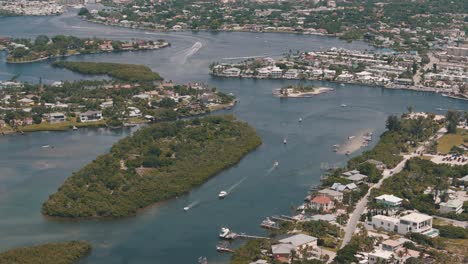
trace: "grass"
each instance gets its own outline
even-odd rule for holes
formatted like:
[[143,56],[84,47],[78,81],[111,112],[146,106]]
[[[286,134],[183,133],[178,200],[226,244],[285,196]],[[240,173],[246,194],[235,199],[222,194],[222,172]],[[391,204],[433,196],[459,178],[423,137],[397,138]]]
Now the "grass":
[[445,238],[441,238],[444,244],[444,247],[447,251],[451,253],[458,254],[466,256],[468,255],[468,239],[455,239]]
[[442,153],[445,154],[449,153],[453,146],[458,146],[462,144],[463,144],[465,140],[468,141],[468,131],[467,131],[463,129],[457,129],[457,134],[447,134],[442,137],[439,139],[437,147],[437,151]]
[[104,126],[105,124],[105,120],[102,120],[94,122],[89,122],[83,123],[69,120],[69,121],[62,122],[56,123],[49,123],[45,122],[40,124],[35,124],[22,127],[18,130],[25,132],[49,131],[65,131],[70,129],[74,126],[78,127],[76,128],[85,127]]

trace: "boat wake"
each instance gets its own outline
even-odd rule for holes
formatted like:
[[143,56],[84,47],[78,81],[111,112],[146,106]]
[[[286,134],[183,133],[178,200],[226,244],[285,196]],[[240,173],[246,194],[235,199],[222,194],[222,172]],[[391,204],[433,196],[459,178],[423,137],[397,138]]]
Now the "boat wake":
[[275,161],[272,166],[272,167],[269,168],[266,174],[267,175],[271,174],[279,165],[279,162]]
[[203,46],[203,45],[201,42],[197,41],[191,47],[181,51],[174,56],[175,59],[180,59],[180,63],[183,64],[185,64],[187,60],[188,59],[198,52]]
[[184,208],[185,211],[187,211],[193,208],[199,204],[200,202],[200,200],[197,200],[191,203],[185,207]]
[[226,190],[229,194],[230,193],[236,188],[244,181],[248,178],[246,177],[245,177],[233,185],[228,189]]

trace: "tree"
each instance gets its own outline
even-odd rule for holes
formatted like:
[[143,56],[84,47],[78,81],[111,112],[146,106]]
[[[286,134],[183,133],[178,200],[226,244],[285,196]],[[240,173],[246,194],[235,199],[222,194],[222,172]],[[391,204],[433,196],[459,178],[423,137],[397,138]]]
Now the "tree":
[[49,40],[50,40],[48,36],[44,35],[40,35],[38,36],[37,36],[34,42],[34,45],[39,46],[44,46],[48,44]]
[[89,14],[90,13],[88,9],[84,7],[83,7],[79,10],[78,15],[79,16],[84,16]]
[[392,115],[388,117],[386,123],[386,128],[390,131],[399,131],[401,128],[401,122],[397,115]]
[[446,129],[447,128],[448,133],[455,134],[456,134],[456,131],[458,123],[460,119],[460,114],[458,111],[452,110],[448,110],[446,114],[447,125]]

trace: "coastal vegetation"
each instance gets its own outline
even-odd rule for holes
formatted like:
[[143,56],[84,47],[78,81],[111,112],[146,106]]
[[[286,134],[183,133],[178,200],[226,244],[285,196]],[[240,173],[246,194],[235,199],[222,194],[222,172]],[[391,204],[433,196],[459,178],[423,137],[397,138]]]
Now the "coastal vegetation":
[[117,51],[144,50],[156,49],[168,46],[170,45],[163,40],[153,41],[147,41],[127,42],[116,40],[110,40],[94,38],[80,38],[73,36],[57,35],[50,37],[44,35],[40,35],[33,39],[12,39],[5,43],[9,52],[6,62],[13,63],[23,63],[32,62],[45,59],[83,54],[92,54]]
[[129,64],[112,63],[98,62],[81,62],[63,61],[59,61],[52,64],[55,67],[61,68],[65,68],[74,72],[90,75],[107,75],[114,78],[124,81],[137,82],[147,82],[159,80],[163,80],[162,79],[159,74],[154,72],[148,67],[143,65]]
[[462,151],[463,153],[463,150],[459,150],[458,147],[468,141],[468,132],[464,129],[458,129],[457,128],[456,133],[446,134],[439,139],[437,143],[437,152],[444,153],[442,154],[447,154],[453,151],[457,152]]
[[407,200],[407,202],[403,202],[404,209],[415,209],[423,213],[431,215],[440,215],[445,217],[457,219],[463,221],[468,221],[468,212],[457,214],[453,213],[444,215],[439,212],[438,207],[434,201],[437,196],[443,201],[447,201],[449,199],[447,190],[449,189],[448,178],[458,179],[468,174],[468,165],[460,166],[452,166],[445,164],[436,164],[428,160],[414,158],[407,161],[403,171],[385,180],[380,188],[372,190],[371,197],[375,197],[385,193],[389,193]]
[[379,141],[375,147],[371,150],[363,152],[360,156],[355,157],[348,161],[348,167],[353,168],[370,159],[381,161],[387,165],[390,168],[394,167],[403,160],[402,156],[399,154],[411,151],[411,149],[416,147],[419,142],[422,142],[428,139],[437,131],[440,126],[438,122],[434,121],[434,115],[430,114],[427,118],[420,117],[416,118],[401,118],[397,116],[389,116],[386,122],[387,131],[382,134]]
[[2,253],[0,253],[0,263],[5,264],[52,264],[50,263],[59,264],[76,264],[81,258],[90,253],[91,249],[91,245],[87,242],[79,241],[72,241],[70,242],[51,243],[35,246],[25,247],[13,249]]
[[61,217],[85,218],[94,217],[120,217],[134,215],[138,209],[143,208],[157,202],[163,201],[186,193],[220,171],[235,164],[245,155],[261,144],[261,140],[253,128],[231,116],[212,116],[184,121],[158,123],[141,129],[130,136],[117,142],[108,153],[98,157],[92,162],[71,176],[43,205],[42,211],[45,215]]

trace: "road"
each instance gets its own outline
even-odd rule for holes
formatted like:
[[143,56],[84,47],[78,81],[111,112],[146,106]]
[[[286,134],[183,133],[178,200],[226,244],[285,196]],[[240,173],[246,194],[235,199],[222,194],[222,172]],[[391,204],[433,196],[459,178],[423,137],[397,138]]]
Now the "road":
[[345,235],[342,243],[340,249],[347,245],[350,241],[355,231],[358,222],[361,216],[366,208],[368,200],[368,196],[370,195],[372,189],[379,188],[382,184],[384,180],[402,171],[407,161],[412,158],[420,155],[416,154],[423,152],[430,141],[439,139],[444,134],[445,128],[441,128],[437,133],[418,147],[415,152],[403,156],[403,160],[393,169],[387,169],[382,172],[383,177],[376,184],[370,187],[366,195],[357,203],[356,207],[348,221],[347,225],[345,229]]
[[443,217],[438,216],[434,215],[433,216],[434,218],[442,220],[446,222],[448,222],[455,226],[466,228],[468,228],[468,223],[465,221],[460,221]]

